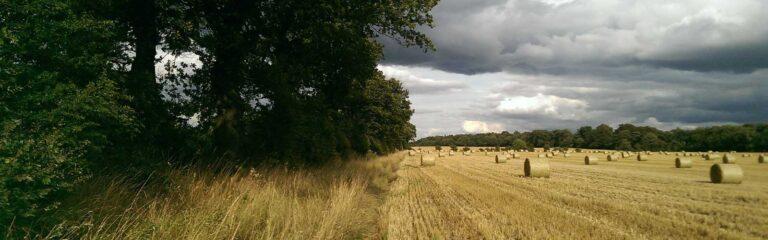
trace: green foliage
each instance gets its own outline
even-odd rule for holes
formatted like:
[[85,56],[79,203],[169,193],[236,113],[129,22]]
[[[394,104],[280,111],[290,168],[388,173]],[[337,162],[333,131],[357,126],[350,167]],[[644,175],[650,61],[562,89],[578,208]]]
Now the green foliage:
[[75,14],[64,1],[23,1],[0,1],[0,76],[0,226],[13,221],[20,225],[56,208],[59,203],[57,198],[88,177],[88,164],[102,160],[115,139],[129,139],[139,128],[134,123],[131,109],[120,104],[128,100],[117,88],[115,82],[110,80],[114,67],[109,61],[120,57],[116,44],[111,46],[110,23]]
[[528,145],[524,140],[520,139],[515,139],[512,143],[511,148],[517,150],[527,149],[528,147]]
[[386,148],[375,152],[382,154],[404,149],[408,144],[416,135],[416,130],[414,125],[409,122],[413,112],[411,108],[407,90],[402,85],[402,83],[395,79],[386,79],[381,72],[377,71],[373,78],[366,83],[364,95],[364,107],[362,111],[367,137],[383,144]]
[[[268,153],[269,157],[301,159],[308,159],[316,163],[322,163],[338,154],[337,150],[349,142],[356,151],[367,150],[383,153],[403,148],[407,142],[402,142],[401,137],[414,129],[407,124],[400,124],[402,118],[411,116],[408,112],[387,113],[376,109],[376,104],[398,101],[407,101],[407,92],[377,96],[366,93],[384,88],[394,89],[391,81],[383,81],[374,68],[381,56],[382,46],[373,40],[380,36],[392,37],[404,45],[431,48],[430,40],[415,28],[424,25],[431,25],[432,19],[428,12],[437,2],[416,0],[388,2],[354,1],[249,1],[193,0],[188,3],[188,15],[192,16],[191,42],[195,43],[192,48],[203,64],[191,77],[180,80],[190,85],[186,92],[190,97],[184,115],[199,114],[200,129],[211,138],[211,151],[217,154],[252,156],[254,152]],[[369,126],[369,115],[379,115],[396,121]],[[319,150],[331,145],[332,151]],[[287,147],[302,144],[306,147]],[[384,132],[387,136],[373,135]],[[370,114],[366,110],[378,111]]]
[[595,129],[590,135],[591,138],[587,138],[587,141],[590,142],[589,148],[598,149],[609,149],[613,147],[614,140],[613,137],[613,128],[605,124],[602,124],[595,128]]

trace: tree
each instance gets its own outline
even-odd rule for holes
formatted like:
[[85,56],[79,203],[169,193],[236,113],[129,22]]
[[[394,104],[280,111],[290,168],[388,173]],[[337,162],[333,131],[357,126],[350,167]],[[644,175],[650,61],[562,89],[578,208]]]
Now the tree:
[[122,104],[128,98],[120,92],[114,80],[120,67],[111,64],[123,58],[118,43],[111,30],[114,26],[108,21],[104,21],[85,15],[77,15],[69,1],[26,0],[22,1],[0,1],[0,83],[0,171],[0,225],[7,226],[10,220],[21,226],[54,209],[60,204],[60,196],[89,177],[89,166],[104,162],[114,157],[114,146],[135,136],[138,128],[131,108]]
[[141,125],[142,129],[136,142],[129,144],[138,150],[147,148],[172,151],[177,148],[179,139],[177,129],[179,119],[171,112],[169,103],[163,99],[163,87],[160,83],[155,70],[158,59],[156,59],[158,48],[162,47],[171,52],[175,50],[186,48],[190,44],[188,26],[192,25],[182,12],[186,7],[182,1],[152,0],[114,0],[102,1],[77,0],[71,1],[79,15],[92,15],[98,18],[112,23],[112,28],[108,30],[122,46],[123,58],[118,61],[123,67],[118,76],[114,79],[120,89],[130,98],[126,103],[134,110],[137,120]]
[[579,147],[584,148],[589,148],[591,144],[594,140],[593,139],[593,135],[594,129],[590,126],[586,126],[579,128],[577,131],[577,138],[581,140],[581,144],[575,146]]
[[[264,145],[269,152],[277,151],[280,158],[298,151],[300,156],[307,157],[301,149],[281,150],[286,146],[295,146],[297,142],[309,140],[315,143],[338,143],[340,139],[326,136],[338,136],[335,123],[355,121],[355,103],[363,100],[358,90],[365,89],[365,81],[372,79],[382,46],[370,40],[382,35],[392,37],[405,46],[433,47],[427,37],[416,29],[416,26],[431,25],[432,19],[428,12],[436,2],[414,0],[390,2],[350,1],[297,1],[198,0],[191,1],[190,13],[200,20],[192,40],[198,45],[197,53],[204,65],[191,80],[195,86],[192,94],[199,111],[202,126],[209,130],[215,150],[220,153],[238,153],[239,146],[256,139],[255,145]],[[271,126],[261,129],[257,124]],[[255,136],[242,136],[250,132]]]
[[364,96],[365,100],[364,107],[362,107],[363,118],[361,122],[366,123],[364,131],[367,139],[375,139],[380,142],[385,143],[388,149],[378,153],[387,153],[397,150],[403,149],[416,135],[415,126],[409,122],[414,111],[410,107],[410,102],[408,98],[408,92],[402,85],[402,83],[395,79],[386,79],[381,72],[377,72],[373,78],[367,82]]
[[605,124],[602,124],[595,128],[592,134],[591,143],[589,143],[590,148],[601,149],[609,149],[613,147],[614,140],[613,139],[613,129],[609,126]]
[[527,143],[524,140],[520,139],[515,139],[512,144],[512,149],[518,150],[527,149],[528,147]]
[[564,129],[562,130],[556,130],[552,131],[553,139],[553,146],[567,148],[573,147],[574,145],[574,136],[571,132],[570,130]]
[[535,130],[529,133],[531,134],[528,137],[526,142],[530,143],[533,147],[543,147],[548,148],[553,146],[553,141],[552,139],[553,137],[551,132],[544,130]]
[[631,142],[627,139],[620,139],[618,143],[617,144],[615,149],[618,150],[633,151],[634,149]]
[[660,140],[656,134],[648,132],[644,134],[639,142],[635,145],[637,149],[656,151],[663,149],[665,147],[666,143]]

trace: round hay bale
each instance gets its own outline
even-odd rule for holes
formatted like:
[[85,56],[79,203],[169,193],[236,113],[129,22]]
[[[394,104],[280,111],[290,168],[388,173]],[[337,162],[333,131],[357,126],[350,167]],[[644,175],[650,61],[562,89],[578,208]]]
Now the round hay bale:
[[414,156],[417,154],[413,151],[409,151],[408,154],[410,156]]
[[626,158],[630,156],[629,153],[626,152],[622,152],[621,155],[622,158]]
[[544,158],[545,157],[544,154],[538,154],[537,157],[540,158]]
[[548,178],[550,175],[550,166],[548,160],[542,159],[533,160],[526,158],[524,164],[524,175],[527,177],[539,177]]
[[765,155],[760,155],[758,158],[758,163],[765,163]]
[[434,155],[421,155],[420,161],[420,165],[423,166],[434,166],[436,161]]
[[448,153],[449,156],[453,156],[456,154],[452,151]]
[[638,154],[637,157],[637,161],[647,161],[648,159],[647,157],[640,154]]
[[692,166],[692,162],[690,159],[684,158],[679,158],[679,157],[675,159],[675,167],[678,168],[691,168]]
[[598,159],[596,157],[592,156],[585,156],[584,161],[586,166],[587,165],[597,165],[598,163]]
[[495,156],[495,162],[498,163],[506,163],[508,158],[507,155],[503,155],[499,154]]
[[463,155],[466,156],[470,156],[471,155],[470,152],[463,152]]
[[728,164],[734,164],[736,163],[736,159],[733,155],[729,154],[724,154],[722,160],[723,163]]
[[738,184],[742,182],[743,176],[743,172],[740,166],[733,164],[714,164],[710,169],[710,178],[713,183],[729,183]]
[[521,156],[517,153],[514,153],[510,156],[515,159],[516,159],[520,157]]
[[446,157],[447,154],[442,152],[439,152],[438,155],[438,157]]
[[607,155],[607,161],[618,161],[618,159],[619,159],[617,155]]
[[570,154],[566,153],[565,154],[564,152],[563,157],[566,158],[570,157]]

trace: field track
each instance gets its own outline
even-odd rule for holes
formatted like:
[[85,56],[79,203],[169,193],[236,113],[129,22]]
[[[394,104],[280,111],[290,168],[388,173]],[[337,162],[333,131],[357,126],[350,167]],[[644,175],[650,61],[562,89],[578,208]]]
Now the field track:
[[693,168],[677,170],[674,165],[675,155],[650,155],[648,161],[640,162],[633,157],[623,158],[617,162],[607,162],[605,154],[590,154],[599,158],[599,165],[583,165],[584,153],[576,153],[567,158],[560,156],[550,157],[551,178],[522,178],[524,157],[536,157],[535,153],[522,153],[522,157],[499,164],[494,163],[493,155],[486,156],[482,153],[474,153],[470,156],[457,155],[437,159],[437,166],[419,167],[419,155],[408,157],[400,164],[399,179],[395,181],[384,205],[387,225],[386,237],[392,239],[583,239],[768,239],[768,164],[758,164],[756,156],[745,158],[739,157],[739,165],[744,169],[744,182],[740,184],[712,184],[709,180],[709,168],[716,160],[706,161],[698,157],[686,157],[694,160]]

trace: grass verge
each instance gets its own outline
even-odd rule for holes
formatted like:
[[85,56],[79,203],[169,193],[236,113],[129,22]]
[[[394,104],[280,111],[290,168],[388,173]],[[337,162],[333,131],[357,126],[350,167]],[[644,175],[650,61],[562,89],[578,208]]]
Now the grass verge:
[[141,181],[132,176],[117,174],[97,176],[77,190],[76,196],[66,203],[72,217],[54,228],[44,236],[32,237],[47,239],[73,238],[82,239],[341,239],[382,238],[384,226],[379,212],[384,193],[389,189],[389,183],[396,179],[399,164],[405,156],[404,151],[387,156],[356,160],[331,165],[320,168],[300,169],[277,169],[273,168],[257,169],[232,168],[220,171],[213,171],[204,167],[173,169],[151,174]]

